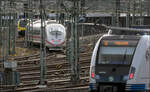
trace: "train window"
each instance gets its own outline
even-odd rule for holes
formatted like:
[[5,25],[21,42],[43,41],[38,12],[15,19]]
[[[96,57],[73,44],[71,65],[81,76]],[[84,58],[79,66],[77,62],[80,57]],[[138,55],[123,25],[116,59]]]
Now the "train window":
[[61,35],[62,33],[62,32],[55,30],[57,31],[51,31],[50,34],[53,35]]
[[113,47],[109,46],[105,47],[106,46],[101,46],[100,49],[98,60],[98,64],[130,64],[131,60],[132,62],[132,57],[134,53],[135,47]]
[[54,24],[58,22],[55,21],[49,21],[51,22],[47,22],[47,24]]
[[40,35],[40,30],[33,30],[33,34],[36,35]]
[[136,46],[138,41],[133,40],[135,41],[128,41],[130,40],[125,41],[117,40],[113,41],[109,40],[103,40],[101,44],[101,45],[108,46]]

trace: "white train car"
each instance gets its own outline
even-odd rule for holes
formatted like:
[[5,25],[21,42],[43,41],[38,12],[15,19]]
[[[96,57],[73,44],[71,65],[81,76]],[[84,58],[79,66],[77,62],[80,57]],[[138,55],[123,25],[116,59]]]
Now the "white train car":
[[123,28],[111,28],[111,30],[108,34],[101,37],[98,41],[94,49],[91,61],[90,72],[90,81],[89,88],[91,92],[127,92],[125,91],[134,92],[149,92],[150,90],[150,35],[148,35],[149,31],[150,30],[142,30]]
[[[46,40],[45,38],[46,47],[50,50],[63,50],[65,46],[66,36],[66,31],[65,27],[61,24],[58,23],[54,20],[47,20],[49,21],[45,21],[45,34],[46,32],[45,36]],[[34,22],[32,23],[34,24],[30,24],[30,27],[34,26],[33,27],[33,31],[30,31],[29,34],[30,38],[33,38],[29,40],[34,43],[39,43],[37,44],[41,43],[40,35],[41,25],[41,21],[39,20]]]
[[142,36],[140,40],[139,41],[138,45],[137,45],[135,53],[133,58],[132,63],[130,68],[129,77],[126,84],[126,91],[130,91],[130,92],[134,91],[138,92],[136,91],[141,92],[150,92],[150,35],[146,36]]

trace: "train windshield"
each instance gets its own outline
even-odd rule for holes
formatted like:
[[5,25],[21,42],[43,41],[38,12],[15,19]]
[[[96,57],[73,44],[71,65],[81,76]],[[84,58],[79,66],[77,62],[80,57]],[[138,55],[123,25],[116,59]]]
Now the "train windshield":
[[129,65],[131,63],[132,59],[135,49],[135,47],[121,46],[120,47],[118,46],[114,47],[116,46],[101,46],[99,50],[98,64],[124,64]]
[[63,33],[57,30],[54,31],[49,32],[53,35],[61,35]]

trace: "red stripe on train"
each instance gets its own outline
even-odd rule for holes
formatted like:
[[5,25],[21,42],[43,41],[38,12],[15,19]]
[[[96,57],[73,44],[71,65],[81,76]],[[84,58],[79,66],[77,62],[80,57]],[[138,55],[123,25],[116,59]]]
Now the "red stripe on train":
[[40,36],[38,35],[35,35],[31,37],[35,38],[40,38]]
[[63,42],[59,44],[55,44],[50,42],[47,40],[46,41],[47,43],[54,46],[60,46],[64,44],[65,42],[64,40]]
[[[59,44],[55,44],[47,40],[46,41],[47,43],[54,46],[60,46],[64,44],[65,42],[64,40],[63,42]],[[31,37],[35,38],[40,38],[40,36],[38,35],[35,35]],[[30,36],[31,36],[31,35],[30,34]]]

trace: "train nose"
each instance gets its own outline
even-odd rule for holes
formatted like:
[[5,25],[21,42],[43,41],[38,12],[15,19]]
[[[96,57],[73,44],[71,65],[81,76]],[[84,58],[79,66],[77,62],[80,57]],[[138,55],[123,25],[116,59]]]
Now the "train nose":
[[54,43],[60,43],[61,41],[61,39],[52,39],[51,42]]
[[58,46],[62,44],[63,42],[63,40],[59,39],[51,39],[50,38],[49,43],[55,46]]

